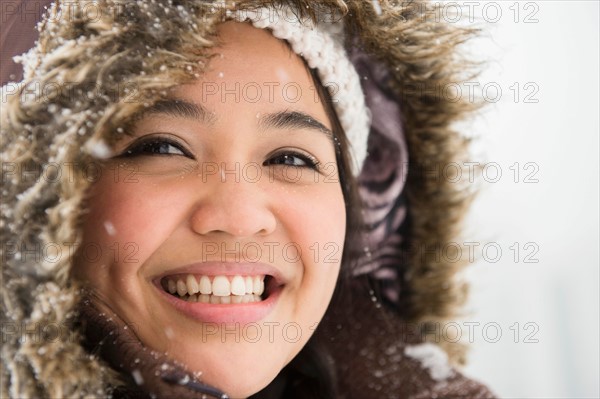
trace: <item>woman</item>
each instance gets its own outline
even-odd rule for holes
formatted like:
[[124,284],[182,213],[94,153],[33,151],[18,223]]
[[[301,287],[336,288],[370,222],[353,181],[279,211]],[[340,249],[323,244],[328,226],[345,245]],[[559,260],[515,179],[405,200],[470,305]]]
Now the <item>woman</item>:
[[[46,16],[37,48],[26,57],[24,82],[3,106],[3,159],[7,160],[3,217],[3,323],[25,328],[3,340],[3,396],[21,396],[215,397],[427,397],[432,395],[486,397],[490,392],[451,369],[442,350],[424,341],[423,330],[452,316],[463,297],[452,277],[457,267],[420,251],[451,239],[464,204],[459,187],[415,172],[407,176],[408,147],[414,172],[424,163],[445,164],[458,158],[464,142],[446,126],[469,106],[410,89],[421,84],[446,84],[454,79],[453,49],[469,32],[428,21],[424,4],[392,5],[367,2],[219,2],[95,3],[67,1]],[[360,173],[361,201],[356,194],[356,178]],[[436,45],[422,36],[447,40]],[[50,324],[61,334],[50,338]],[[457,360],[459,351],[446,349]]]

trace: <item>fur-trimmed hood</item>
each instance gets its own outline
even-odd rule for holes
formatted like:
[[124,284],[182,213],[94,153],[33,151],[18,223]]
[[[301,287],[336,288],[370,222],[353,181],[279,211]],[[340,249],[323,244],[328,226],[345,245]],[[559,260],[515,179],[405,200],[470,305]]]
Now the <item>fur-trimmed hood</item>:
[[[6,84],[2,90],[1,126],[3,167],[1,236],[2,242],[2,397],[101,397],[120,382],[117,373],[99,357],[84,349],[77,308],[81,298],[80,289],[70,276],[73,255],[81,241],[80,225],[86,191],[94,179],[88,167],[101,157],[129,117],[160,98],[169,87],[196,79],[208,62],[204,51],[211,46],[215,28],[226,8],[250,8],[269,3],[289,3],[305,16],[314,18],[324,10],[334,10],[344,17],[348,52],[361,75],[367,103],[374,113],[368,158],[359,181],[364,204],[365,250],[352,274],[355,287],[352,298],[340,298],[347,306],[331,309],[316,334],[330,342],[341,394],[351,397],[383,397],[444,395],[487,396],[489,391],[451,371],[442,387],[405,349],[426,339],[425,331],[434,331],[433,325],[458,317],[467,289],[456,277],[463,264],[436,255],[444,244],[456,241],[471,192],[466,187],[432,173],[445,165],[465,160],[467,140],[450,127],[475,105],[442,97],[436,89],[465,78],[469,64],[458,56],[457,47],[474,32],[436,20],[430,3],[350,0],[296,1],[227,1],[173,0],[165,1],[85,0],[57,2],[39,26],[39,41],[21,60],[25,68],[22,82]],[[429,352],[444,357],[446,352],[454,365],[463,362],[463,346],[442,339],[444,352]],[[406,325],[416,328],[407,337]]]

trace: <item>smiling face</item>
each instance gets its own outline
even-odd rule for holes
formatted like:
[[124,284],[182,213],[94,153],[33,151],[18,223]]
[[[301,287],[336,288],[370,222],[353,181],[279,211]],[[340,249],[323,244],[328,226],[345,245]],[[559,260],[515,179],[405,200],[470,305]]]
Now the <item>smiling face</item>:
[[338,179],[331,124],[302,60],[283,43],[266,32],[238,22],[226,22],[219,27],[220,44],[207,72],[195,83],[175,88],[167,98],[146,111],[135,123],[130,134],[116,145],[116,156],[110,160],[99,181],[93,185],[89,199],[89,210],[83,227],[84,241],[75,274],[92,288],[99,298],[135,329],[142,343],[185,364],[189,370],[202,372],[201,379],[236,397],[249,396],[267,385],[302,348],[322,317],[332,296],[340,268],[346,225],[344,198]]

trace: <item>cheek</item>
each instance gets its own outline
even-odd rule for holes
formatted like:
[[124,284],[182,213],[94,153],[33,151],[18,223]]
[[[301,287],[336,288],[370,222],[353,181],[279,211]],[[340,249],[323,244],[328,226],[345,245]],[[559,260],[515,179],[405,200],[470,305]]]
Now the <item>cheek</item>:
[[296,213],[299,225],[302,229],[302,241],[312,243],[308,250],[312,255],[312,261],[317,264],[329,263],[334,264],[341,262],[341,252],[343,248],[346,230],[346,211],[341,186],[332,184],[323,184],[322,190],[307,197],[302,204],[296,204],[297,209],[288,211]]
[[[282,212],[281,220],[282,226],[286,229],[288,238],[296,245],[301,255],[302,268],[301,273],[302,277],[293,288],[301,297],[296,302],[296,310],[303,322],[313,326],[324,313],[333,293],[339,274],[346,230],[346,213],[344,199],[339,185],[325,184],[319,190],[313,191],[305,197],[298,195],[298,201],[286,201],[286,206],[281,208]],[[284,253],[284,257],[293,257],[293,252]]]
[[76,274],[94,282],[95,287],[101,287],[107,285],[109,281],[114,285],[124,281],[123,277],[137,273],[145,261],[170,234],[180,218],[174,203],[181,202],[176,190],[161,189],[160,185],[142,181],[127,183],[122,182],[114,183],[111,178],[103,178],[92,188],[87,204],[89,212],[85,217],[82,227],[83,237]]

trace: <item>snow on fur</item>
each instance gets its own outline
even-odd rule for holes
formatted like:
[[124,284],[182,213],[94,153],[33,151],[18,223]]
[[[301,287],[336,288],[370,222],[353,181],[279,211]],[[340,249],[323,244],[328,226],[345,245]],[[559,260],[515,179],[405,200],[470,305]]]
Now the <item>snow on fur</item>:
[[404,354],[409,357],[419,361],[422,367],[428,370],[432,379],[436,381],[443,381],[453,376],[454,372],[448,362],[448,355],[438,346],[432,343],[423,343],[423,344],[407,346],[404,351]]

